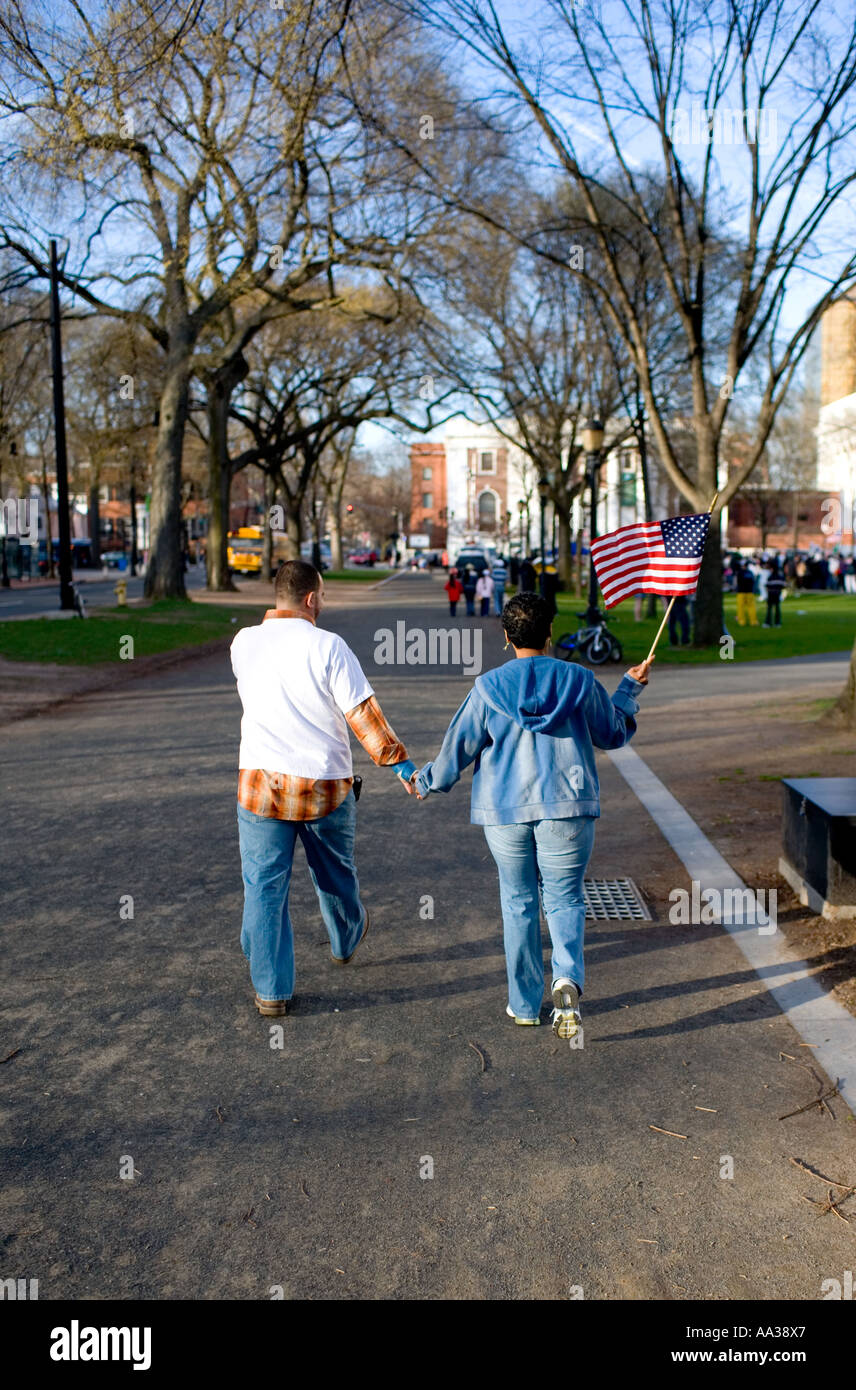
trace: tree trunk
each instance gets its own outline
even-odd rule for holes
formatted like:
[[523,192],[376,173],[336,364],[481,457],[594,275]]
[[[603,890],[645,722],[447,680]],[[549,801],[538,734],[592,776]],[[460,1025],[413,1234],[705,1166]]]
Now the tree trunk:
[[275,482],[270,472],[266,472],[264,478],[265,516],[263,527],[263,535],[261,569],[261,576],[264,581],[269,582],[273,579],[273,536],[271,514],[276,498],[276,489]]
[[720,513],[718,509],[711,518],[699,579],[694,608],[694,640],[696,646],[717,646],[724,630],[724,617],[723,612]]
[[55,576],[55,569],[53,557],[51,512],[50,507],[50,495],[47,472],[46,457],[42,454],[42,475],[43,493],[45,504],[45,522],[48,574],[52,580]]
[[249,368],[243,356],[237,355],[217,370],[206,375],[206,412],[208,424],[208,467],[210,515],[208,545],[207,587],[209,591],[226,592],[236,590],[229,571],[227,554],[232,473],[228,448],[228,415],[232,392],[248,373]]
[[288,506],[286,513],[286,537],[285,546],[287,559],[299,559],[302,541],[302,529],[299,502],[294,510]]
[[231,480],[231,470],[220,463],[214,464],[213,459],[209,457],[209,525],[207,543],[207,566],[206,585],[209,590],[221,592],[234,591],[236,587],[229,572],[227,551],[228,545]]
[[796,551],[799,547],[799,492],[794,493],[792,514],[793,524],[793,549]]
[[856,641],[851,654],[847,681],[834,706],[822,716],[820,722],[834,727],[851,730],[856,730]]
[[159,405],[158,431],[151,494],[151,525],[149,562],[143,590],[147,598],[186,597],[181,557],[182,536],[181,523],[181,490],[182,448],[188,409],[190,346],[182,342],[172,349],[168,357],[166,375]]
[[93,564],[97,567],[100,563],[100,520],[99,489],[96,481],[89,489],[87,501],[88,513],[88,526]]
[[576,547],[574,584],[576,596],[583,597],[583,541],[584,533],[583,528],[579,528],[576,534]]
[[341,509],[341,499],[334,499],[329,509],[331,560],[331,568],[335,571],[340,571],[344,568],[343,555]]
[[571,552],[571,525],[570,508],[563,503],[556,510],[556,516],[558,524],[558,562],[557,567],[561,588],[567,591],[572,587],[574,579],[573,568],[573,558]]

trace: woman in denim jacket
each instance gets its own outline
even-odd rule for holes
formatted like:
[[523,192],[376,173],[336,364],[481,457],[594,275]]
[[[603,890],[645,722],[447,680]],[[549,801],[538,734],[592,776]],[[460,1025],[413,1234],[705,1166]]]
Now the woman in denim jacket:
[[639,693],[648,680],[649,661],[630,669],[611,698],[589,670],[551,657],[551,616],[542,597],[525,591],[511,599],[502,613],[503,631],[517,658],[481,675],[451,721],[438,756],[410,777],[409,787],[420,799],[452,788],[468,765],[474,763],[470,821],[482,825],[499,873],[509,996],[507,1012],[518,1024],[538,1025],[544,989],[539,910],[539,889],[552,944],[552,1027],[560,1038],[573,1038],[580,1027],[579,999],[584,985],[583,947],[585,912],[582,883],[594,843],[594,825],[600,811],[594,748],[618,749],[635,733]]

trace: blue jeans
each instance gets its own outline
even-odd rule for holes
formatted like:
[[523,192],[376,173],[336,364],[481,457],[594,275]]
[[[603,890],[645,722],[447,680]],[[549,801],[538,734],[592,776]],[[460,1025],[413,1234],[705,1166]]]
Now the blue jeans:
[[494,594],[495,613],[498,617],[502,614],[504,599],[504,586],[495,585]]
[[487,844],[498,867],[510,1006],[517,1017],[532,1019],[539,1015],[544,993],[544,973],[539,914],[539,888],[552,945],[552,979],[570,978],[582,992],[584,981],[583,949],[585,916],[583,881],[594,843],[595,817],[576,817],[484,827]]
[[330,814],[315,821],[290,821],[258,816],[238,804],[237,810],[244,891],[244,909],[240,943],[249,962],[252,982],[257,995],[266,1001],[292,998],[295,974],[292,926],[288,910],[288,896],[295,848],[298,838],[302,841],[334,957],[349,957],[359,941],[365,920],[354,859],[356,802],[351,790],[344,802]]

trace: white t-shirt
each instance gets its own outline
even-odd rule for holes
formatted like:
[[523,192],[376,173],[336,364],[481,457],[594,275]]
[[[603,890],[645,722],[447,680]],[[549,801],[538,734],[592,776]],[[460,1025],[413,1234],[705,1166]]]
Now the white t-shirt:
[[269,618],[257,626],[241,629],[231,644],[231,661],[243,707],[239,769],[263,769],[309,778],[329,780],[352,776],[349,728],[343,716],[374,693],[356,657],[341,637],[300,618]]

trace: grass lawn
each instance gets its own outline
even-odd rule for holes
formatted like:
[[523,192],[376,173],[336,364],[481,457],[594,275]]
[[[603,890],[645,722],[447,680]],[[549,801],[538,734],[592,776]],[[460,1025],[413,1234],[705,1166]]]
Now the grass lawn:
[[325,582],[335,581],[377,582],[387,577],[393,572],[388,569],[370,568],[360,568],[335,571],[325,571],[323,577]]
[[120,660],[120,642],[126,635],[134,638],[134,658],[203,643],[235,631],[241,626],[258,623],[259,615],[256,610],[170,599],[157,601],[146,607],[99,609],[83,621],[74,616],[66,619],[40,618],[0,622],[0,656],[11,660],[66,664],[93,665]]
[[[735,638],[733,660],[746,661],[851,650],[856,636],[856,595],[807,591],[788,598],[781,603],[782,628],[738,627],[736,620],[736,595],[726,595],[724,601],[725,619],[728,632]],[[658,617],[635,623],[633,599],[628,599],[607,613],[608,626],[622,644],[625,663],[632,665],[644,659],[656,634],[664,612],[662,601],[658,601]],[[714,649],[670,648],[667,627],[660,640],[656,655],[659,664],[699,664],[720,660],[719,652]],[[586,607],[586,601],[561,593],[557,598],[559,611],[553,629],[555,638],[580,625],[575,615]],[[767,606],[756,599],[759,623],[763,623]]]

